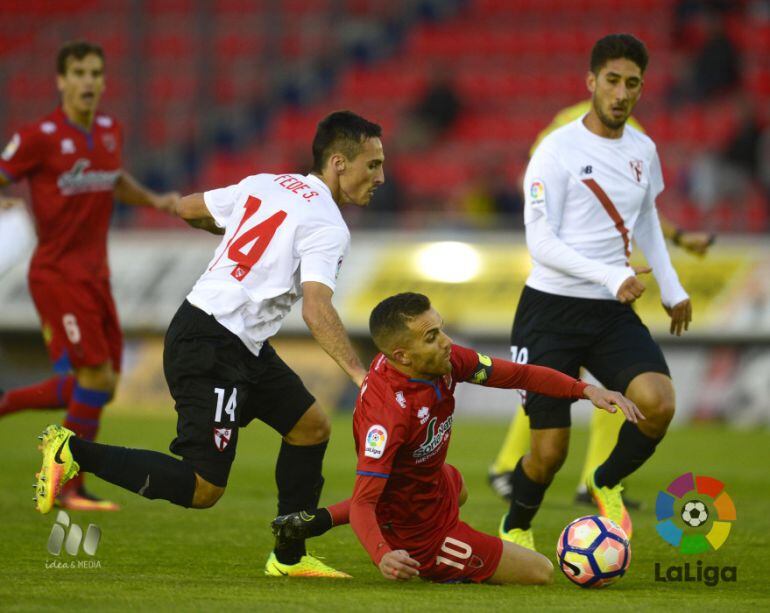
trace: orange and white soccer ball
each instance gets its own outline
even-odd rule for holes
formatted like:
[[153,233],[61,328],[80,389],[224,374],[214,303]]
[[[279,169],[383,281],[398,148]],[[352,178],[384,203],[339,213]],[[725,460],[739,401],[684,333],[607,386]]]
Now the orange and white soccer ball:
[[596,515],[577,518],[564,528],[557,542],[557,555],[560,568],[567,578],[578,586],[585,588],[593,588],[604,587],[613,583],[625,574],[630,562],[631,550],[628,537],[620,526],[608,518]]

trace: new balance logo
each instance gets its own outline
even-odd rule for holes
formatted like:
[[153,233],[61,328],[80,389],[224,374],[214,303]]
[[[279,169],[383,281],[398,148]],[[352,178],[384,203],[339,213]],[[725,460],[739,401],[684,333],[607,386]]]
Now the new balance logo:
[[70,523],[70,519],[66,512],[62,510],[58,514],[48,539],[47,550],[51,555],[60,556],[63,545],[65,552],[71,556],[77,556],[82,543],[82,551],[90,556],[95,556],[101,537],[101,530],[96,524],[89,524],[85,535],[79,525]]
[[584,167],[581,167],[580,174],[581,176],[590,175],[592,174],[592,165],[588,165]]

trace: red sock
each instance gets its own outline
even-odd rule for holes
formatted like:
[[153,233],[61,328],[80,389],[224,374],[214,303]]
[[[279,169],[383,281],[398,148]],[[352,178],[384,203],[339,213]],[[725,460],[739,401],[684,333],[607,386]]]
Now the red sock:
[[332,525],[336,527],[336,526],[348,524],[349,522],[350,498],[343,501],[326,507],[331,517]]
[[27,409],[41,409],[64,408],[69,404],[75,383],[75,378],[71,375],[57,376],[31,386],[9,390],[5,392],[0,400],[0,415],[8,414]]
[[[91,441],[95,439],[100,423],[100,416],[104,405],[109,400],[110,396],[109,392],[85,389],[76,384],[69,403],[68,410],[63,425],[74,432],[80,438]],[[80,489],[83,483],[83,475],[81,474],[64,484],[62,493]]]

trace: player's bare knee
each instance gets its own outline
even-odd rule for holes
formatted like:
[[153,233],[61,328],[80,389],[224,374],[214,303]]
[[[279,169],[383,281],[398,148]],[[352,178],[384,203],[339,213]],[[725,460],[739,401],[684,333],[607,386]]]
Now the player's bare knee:
[[213,507],[223,495],[225,491],[225,487],[216,486],[210,483],[201,477],[196,472],[196,484],[192,502],[192,508],[203,509]]
[[97,390],[109,393],[110,400],[113,398],[117,384],[118,376],[113,370],[110,363],[103,364],[91,367],[82,367],[76,370],[76,378],[79,385],[84,388],[91,390]]
[[657,437],[664,435],[675,413],[675,403],[673,398],[662,397],[653,406],[653,408],[646,417],[645,421],[650,422],[645,424],[646,428],[642,425],[643,430],[648,430],[650,434]]
[[548,585],[553,583],[554,573],[554,568],[552,562],[546,557],[541,555],[537,560],[537,564],[533,564],[532,570],[533,568],[532,583],[535,585]]
[[525,467],[525,471],[531,479],[539,483],[549,483],[565,462],[567,455],[567,447],[553,446],[555,447],[545,447],[532,451],[530,462],[526,463]]
[[326,414],[317,404],[313,404],[292,429],[284,438],[286,442],[292,445],[313,445],[322,443],[330,439],[331,434],[331,422]]

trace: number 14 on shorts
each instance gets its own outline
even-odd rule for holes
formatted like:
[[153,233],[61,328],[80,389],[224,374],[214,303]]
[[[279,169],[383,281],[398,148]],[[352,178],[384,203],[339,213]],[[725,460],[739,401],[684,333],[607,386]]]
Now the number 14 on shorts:
[[236,422],[235,412],[237,404],[237,389],[233,388],[228,400],[225,405],[225,400],[226,390],[223,388],[214,388],[214,391],[217,397],[217,404],[215,417],[214,421],[217,423],[222,423],[222,418],[223,408],[225,414],[230,417],[230,422]]

